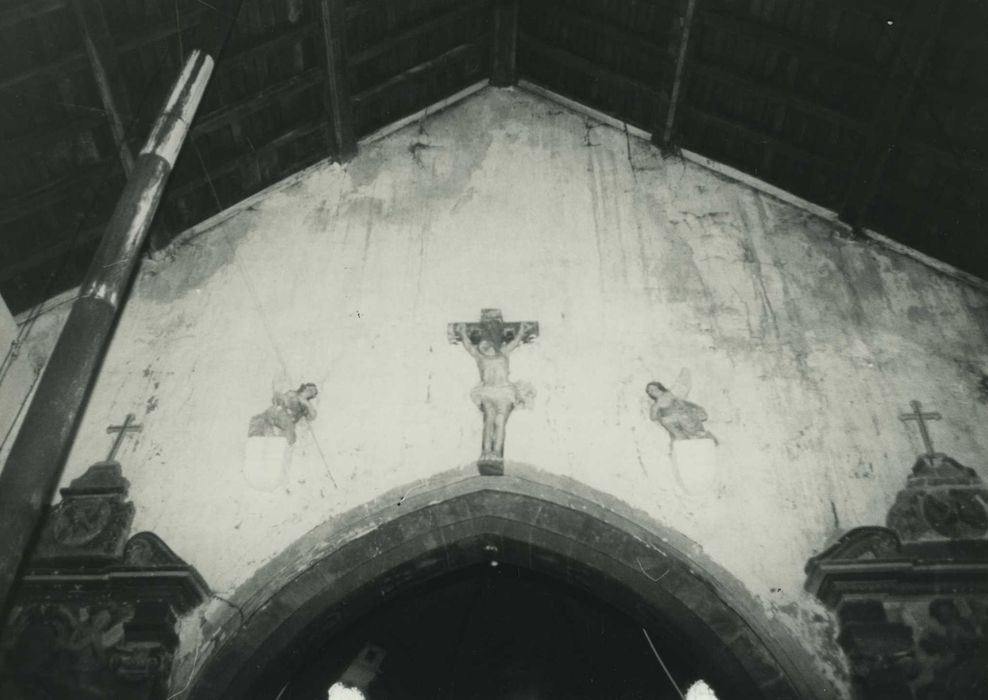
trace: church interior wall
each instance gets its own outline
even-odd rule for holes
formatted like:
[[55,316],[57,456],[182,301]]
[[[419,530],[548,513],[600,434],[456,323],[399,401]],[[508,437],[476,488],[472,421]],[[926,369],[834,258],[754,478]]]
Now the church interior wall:
[[[181,239],[157,259],[144,261],[68,461],[66,484],[108,452],[107,427],[133,412],[144,427],[118,453],[136,510],[134,530],[153,530],[200,572],[216,593],[229,598],[260,568],[319,524],[394,489],[411,488],[450,468],[476,469],[482,418],[469,396],[478,379],[473,359],[447,339],[447,323],[478,320],[481,309],[500,308],[506,321],[538,321],[539,337],[511,354],[511,377],[529,382],[537,392],[531,410],[515,410],[506,428],[505,471],[515,463],[567,477],[612,496],[699,544],[704,555],[738,579],[765,612],[824,657],[833,621],[804,589],[806,561],[849,527],[881,524],[922,445],[918,432],[898,419],[913,399],[944,417],[929,427],[937,447],[984,474],[987,437],[988,295],[891,251],[851,237],[827,221],[677,157],[663,157],[651,144],[523,91],[490,89],[368,145],[347,165],[327,163],[207,231]],[[270,458],[270,490],[252,486],[247,427],[273,396],[307,381],[318,385],[317,418],[299,423],[297,443]],[[716,445],[698,456],[684,454],[651,416],[646,384],[659,380],[705,410]],[[44,352],[49,334],[40,333],[34,357]]]

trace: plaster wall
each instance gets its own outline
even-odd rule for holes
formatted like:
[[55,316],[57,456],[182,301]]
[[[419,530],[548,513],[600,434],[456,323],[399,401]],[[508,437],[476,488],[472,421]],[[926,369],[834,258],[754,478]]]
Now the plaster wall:
[[[155,531],[221,594],[230,595],[262,565],[319,523],[389,491],[473,461],[479,454],[481,416],[468,397],[478,375],[472,358],[445,339],[447,322],[477,320],[481,308],[499,307],[507,320],[539,320],[542,336],[512,355],[512,378],[530,381],[539,393],[532,411],[516,411],[508,423],[506,457],[605,491],[698,543],[704,554],[739,579],[769,615],[794,630],[810,648],[825,652],[829,620],[803,590],[803,565],[828,539],[856,525],[881,524],[921,445],[917,432],[897,418],[915,398],[944,417],[930,427],[937,447],[988,477],[988,397],[981,384],[988,366],[988,296],[886,249],[840,236],[833,224],[678,158],[664,159],[647,143],[525,92],[487,89],[467,101],[362,148],[347,166],[327,164],[201,235],[185,238],[159,260],[144,263],[67,466],[66,483],[107,453],[106,427],[134,411],[145,428],[119,452],[137,509],[135,528]],[[693,379],[689,399],[705,407],[716,438],[717,484],[701,494],[686,494],[678,484],[667,432],[649,419],[645,384],[655,379],[672,385],[684,367]],[[267,406],[273,393],[307,381],[319,384],[318,419],[299,430],[286,487],[270,493],[250,489],[242,474],[248,420]]]

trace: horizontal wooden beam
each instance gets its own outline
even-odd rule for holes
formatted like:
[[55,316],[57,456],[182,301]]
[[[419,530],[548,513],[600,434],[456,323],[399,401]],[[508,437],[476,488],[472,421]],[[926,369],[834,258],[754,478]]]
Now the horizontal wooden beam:
[[0,29],[28,20],[38,18],[46,14],[65,8],[68,0],[26,0],[0,10]]
[[747,36],[762,43],[817,62],[828,65],[838,70],[853,74],[858,79],[880,81],[881,75],[878,69],[844,57],[838,52],[828,48],[783,32],[764,23],[749,19],[740,15],[719,13],[701,6],[697,12],[696,21],[705,26],[730,33]]
[[106,225],[106,222],[87,229],[73,237],[64,239],[37,252],[22,258],[0,268],[0,282],[5,282],[20,275],[31,272],[42,265],[71,251],[76,250],[95,240],[100,238]]
[[320,83],[324,74],[322,67],[314,67],[282,81],[271,84],[256,93],[251,94],[237,101],[224,105],[202,115],[193,126],[192,135],[198,137],[241,119],[289,95],[303,91]]
[[864,145],[856,167],[848,183],[847,193],[839,217],[855,229],[860,229],[863,225],[889,155],[897,143],[902,121],[911,101],[920,77],[925,70],[930,53],[951,0],[916,0],[909,20],[905,23],[895,59],[876,102],[868,138]]
[[[88,71],[88,60],[85,50],[76,50],[67,53],[52,61],[36,66],[17,74],[0,77],[0,90],[6,90],[42,77],[61,76],[70,71]],[[166,38],[197,25],[204,18],[205,10],[198,9],[182,15],[178,26],[173,22],[157,25],[144,30],[138,30],[117,46],[118,53],[125,53],[162,39]],[[66,5],[69,0],[63,0]]]
[[693,72],[704,78],[747,91],[767,101],[793,108],[801,112],[840,126],[860,135],[867,133],[868,127],[864,122],[843,113],[799,96],[793,92],[756,81],[747,76],[695,58],[692,64]]
[[519,45],[534,52],[547,61],[563,66],[585,76],[620,89],[648,95],[667,102],[669,97],[660,88],[603,67],[587,59],[560,48],[548,44],[524,32],[519,32]]
[[635,52],[641,54],[644,60],[663,62],[669,62],[670,58],[667,53],[665,43],[671,39],[670,33],[666,32],[654,36],[655,41],[651,41],[607,20],[606,16],[594,17],[585,16],[574,10],[568,3],[552,0],[546,3],[535,3],[529,6],[538,11],[550,15],[557,24],[570,24],[621,47],[630,49]]
[[683,105],[684,110],[691,118],[720,130],[728,132],[747,141],[783,154],[795,160],[809,163],[816,167],[827,171],[835,175],[846,176],[850,168],[849,164],[843,164],[821,154],[815,153],[789,143],[770,133],[741,124],[692,105]]
[[389,37],[358,52],[348,55],[347,64],[352,67],[358,66],[386,54],[391,53],[404,44],[417,41],[433,33],[458,23],[478,12],[490,4],[490,0],[473,0],[461,5],[456,5],[451,9],[435,17]]
[[[177,183],[166,191],[165,200],[174,201],[196,190],[209,185],[210,181],[218,179],[245,166],[271,152],[298,139],[316,132],[321,132],[324,127],[324,122],[320,119],[296,126],[274,137],[250,152],[238,155],[208,169],[206,173],[183,183]],[[324,154],[318,153],[315,159],[322,158]]]
[[83,50],[76,50],[66,54],[55,60],[48,63],[36,66],[17,74],[0,77],[0,91],[9,90],[27,82],[42,78],[63,77],[72,71],[81,72],[88,70],[86,55]]
[[471,51],[486,50],[486,44],[490,39],[490,33],[475,37],[474,41],[456,46],[429,60],[407,69],[386,81],[371,87],[354,95],[353,100],[355,104],[360,104],[374,101],[384,94],[388,93],[396,87],[443,67],[470,53]]
[[49,182],[15,199],[0,202],[0,224],[20,219],[42,209],[57,208],[62,201],[97,181],[110,169],[119,163],[115,155],[87,166],[75,170],[55,180]]
[[45,154],[46,148],[52,144],[58,144],[70,138],[75,138],[85,131],[90,131],[104,126],[106,122],[105,117],[95,112],[91,112],[80,116],[73,116],[70,120],[51,124],[32,125],[29,129],[0,138],[0,162],[27,153],[40,158]]

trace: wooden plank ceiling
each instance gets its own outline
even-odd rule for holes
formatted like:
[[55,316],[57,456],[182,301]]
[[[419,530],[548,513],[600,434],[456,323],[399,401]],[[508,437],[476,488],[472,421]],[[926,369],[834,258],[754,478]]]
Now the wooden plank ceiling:
[[[988,176],[988,10],[975,0],[246,0],[166,194],[152,242],[158,247],[189,226],[322,158],[352,156],[356,139],[490,76],[500,86],[522,77],[654,133],[657,144],[700,152],[838,212],[853,226],[867,226],[981,277],[988,278],[988,240],[982,233]],[[186,51],[210,16],[206,0],[10,0],[0,5],[0,293],[17,312],[79,282],[129,170],[130,154],[140,146]]]

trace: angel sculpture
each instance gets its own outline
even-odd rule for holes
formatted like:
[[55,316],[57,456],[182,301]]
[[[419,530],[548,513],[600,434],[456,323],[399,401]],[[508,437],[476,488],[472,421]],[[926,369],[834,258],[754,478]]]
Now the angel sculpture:
[[650,418],[664,427],[669,433],[672,440],[711,439],[717,444],[717,438],[707,430],[702,423],[708,419],[706,411],[700,406],[681,397],[688,395],[690,388],[690,376],[688,370],[684,368],[680,373],[673,390],[667,389],[661,382],[653,381],[646,386],[646,393],[653,401],[650,411]]
[[261,437],[284,436],[290,446],[296,441],[296,424],[303,418],[314,420],[317,413],[311,401],[319,394],[316,385],[312,383],[303,383],[298,389],[275,393],[272,399],[272,404],[263,412],[252,417],[249,424],[248,437]]

